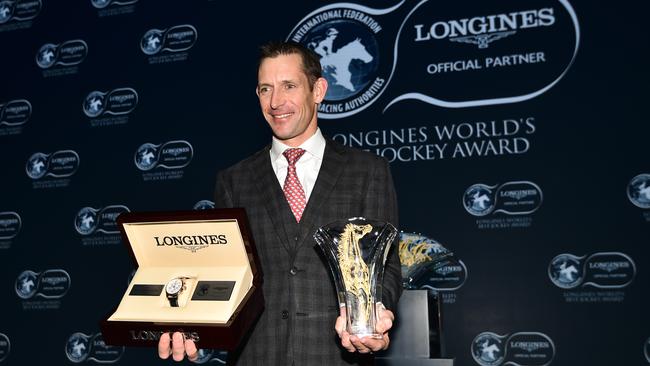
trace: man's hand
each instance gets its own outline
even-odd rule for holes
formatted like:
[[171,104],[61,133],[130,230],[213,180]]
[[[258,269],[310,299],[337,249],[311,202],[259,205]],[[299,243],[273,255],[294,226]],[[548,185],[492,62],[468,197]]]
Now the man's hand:
[[376,326],[377,333],[381,334],[382,338],[378,339],[367,337],[360,338],[355,335],[350,335],[346,330],[346,309],[344,306],[340,308],[340,315],[336,321],[335,328],[341,340],[342,346],[350,352],[369,353],[387,349],[390,342],[388,332],[392,327],[394,319],[394,315],[391,311],[386,309],[382,304],[377,304],[378,320]]
[[170,333],[163,333],[159,339],[158,350],[159,357],[162,359],[166,359],[172,354],[174,361],[182,361],[186,354],[189,361],[196,361],[198,357],[198,350],[193,340],[185,339],[184,338],[183,334],[179,332],[174,332],[170,340]]

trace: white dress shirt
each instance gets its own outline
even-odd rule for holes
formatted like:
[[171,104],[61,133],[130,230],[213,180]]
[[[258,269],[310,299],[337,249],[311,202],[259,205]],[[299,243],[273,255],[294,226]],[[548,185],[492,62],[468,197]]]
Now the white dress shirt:
[[[305,193],[307,203],[314,187],[322,163],[326,142],[319,128],[316,133],[303,143],[299,147],[306,151],[302,157],[296,163],[296,173]],[[270,152],[271,163],[281,187],[283,187],[286,178],[288,167],[288,162],[282,153],[287,149],[292,148],[286,145],[273,136]]]

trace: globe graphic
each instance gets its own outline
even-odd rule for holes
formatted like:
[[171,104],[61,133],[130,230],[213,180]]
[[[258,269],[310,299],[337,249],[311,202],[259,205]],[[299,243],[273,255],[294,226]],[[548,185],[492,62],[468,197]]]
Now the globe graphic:
[[370,30],[360,23],[346,20],[339,20],[329,22],[316,26],[307,34],[302,43],[319,54],[324,76],[328,82],[328,88],[325,101],[337,101],[346,99],[356,96],[370,83],[374,80],[379,66],[378,48],[376,40]]

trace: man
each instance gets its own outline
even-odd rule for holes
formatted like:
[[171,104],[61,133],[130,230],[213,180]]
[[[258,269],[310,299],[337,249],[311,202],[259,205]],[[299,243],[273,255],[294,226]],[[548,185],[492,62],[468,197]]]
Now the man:
[[[236,355],[238,364],[253,365],[343,365],[372,363],[372,357],[366,354],[388,348],[389,342],[388,332],[394,319],[393,311],[401,293],[401,275],[397,250],[391,250],[386,266],[377,329],[382,335],[381,339],[352,337],[345,329],[345,307],[339,308],[333,280],[326,261],[315,244],[313,234],[319,227],[331,222],[352,217],[364,217],[387,221],[397,225],[397,205],[395,191],[387,162],[376,155],[344,147],[324,138],[317,125],[317,108],[327,92],[327,81],[322,77],[318,56],[303,46],[292,42],[263,45],[258,72],[257,94],[263,114],[273,133],[272,144],[250,157],[218,174],[215,201],[217,207],[245,207],[260,258],[264,280],[265,309],[250,335]],[[196,347],[192,341],[184,341],[181,333],[174,333],[171,342],[169,334],[162,335],[159,344],[160,358],[172,357],[179,362],[186,354],[190,360],[196,359]]]

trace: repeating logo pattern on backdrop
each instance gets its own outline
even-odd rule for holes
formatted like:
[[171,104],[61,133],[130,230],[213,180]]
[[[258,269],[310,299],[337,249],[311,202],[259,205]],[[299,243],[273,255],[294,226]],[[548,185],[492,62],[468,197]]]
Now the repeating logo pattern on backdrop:
[[226,364],[227,358],[227,352],[218,350],[210,349],[198,349],[198,358],[192,363],[199,364],[215,363],[220,364]]
[[[180,179],[183,175],[183,168],[189,165],[193,157],[193,148],[191,144],[184,140],[174,140],[162,144],[144,143],[137,149],[134,157],[134,161],[137,168],[143,172],[143,179],[146,181],[157,180]],[[160,169],[167,170],[160,172],[151,172]]]
[[166,29],[158,29],[154,28],[147,31],[140,39],[140,46],[143,53],[149,56],[149,64],[183,61],[189,57],[186,51],[193,47],[198,38],[198,33],[195,26],[188,24],[174,26]]
[[113,16],[132,13],[136,10],[134,4],[138,2],[138,0],[90,0],[93,7],[96,8],[100,17]]
[[[130,114],[137,106],[139,97],[137,92],[131,88],[118,88],[106,92],[98,91],[92,91],[84,98],[83,107],[84,114],[90,118],[93,127],[100,126],[107,126],[128,123],[128,117],[124,115]],[[116,117],[98,118],[105,115],[110,115]]]
[[400,232],[399,254],[402,267],[403,287],[411,289],[428,289],[440,294],[443,303],[455,303],[456,299],[455,291],[461,288],[466,281],[468,272],[464,262],[456,258],[443,246],[435,240],[421,234]]
[[0,212],[0,249],[6,249],[10,248],[11,244],[11,240],[15,238],[18,234],[22,226],[22,220],[19,214],[15,212],[9,211]]
[[0,32],[29,28],[32,24],[31,20],[38,16],[42,7],[42,0],[4,0],[0,2]]
[[650,223],[650,174],[643,173],[632,178],[627,187],[627,196],[631,203],[644,210],[643,215],[646,221]]
[[14,135],[22,133],[22,128],[25,123],[29,121],[32,113],[32,105],[27,99],[19,99],[17,100],[12,100],[6,103],[0,103],[0,136],[7,135]]
[[63,269],[50,269],[39,273],[31,270],[26,270],[20,273],[16,279],[14,288],[18,297],[23,300],[23,310],[34,310],[59,309],[61,304],[59,299],[63,298],[69,290],[71,285],[71,278],[67,271]]
[[481,183],[474,184],[467,188],[463,196],[463,205],[467,212],[474,216],[481,217],[502,213],[509,216],[521,216],[518,218],[503,218],[481,219],[477,220],[478,229],[493,229],[523,227],[527,227],[531,225],[532,221],[532,217],[528,216],[537,210],[541,206],[543,198],[542,192],[539,186],[532,182],[528,181],[514,181],[492,186]]
[[9,338],[6,334],[2,333],[0,333],[0,362],[2,362],[7,359],[10,353],[11,349],[11,343]]
[[209,200],[201,200],[197,202],[193,207],[194,210],[200,210],[213,209],[215,208],[215,204],[213,201]]
[[121,242],[116,220],[121,213],[130,212],[129,208],[123,205],[111,205],[102,208],[84,207],[76,214],[74,221],[75,230],[82,236],[82,244],[86,246],[93,245],[109,245],[122,243]]
[[491,332],[483,332],[474,338],[471,345],[471,350],[472,356],[476,363],[482,366],[517,365],[518,366],[545,366],[551,364],[556,352],[554,344],[550,337],[545,334],[537,332],[518,332],[511,335],[501,335]]
[[[28,177],[32,179],[34,188],[51,188],[64,187],[69,185],[70,180],[65,178],[70,177],[76,173],[80,163],[80,158],[76,151],[72,150],[60,150],[53,153],[47,154],[48,153],[37,152],[31,155],[26,164],[26,173]],[[40,180],[46,177],[51,177],[55,179],[39,181]]]
[[[48,77],[75,74],[79,71],[76,66],[84,61],[88,54],[88,45],[84,40],[78,39],[63,42],[60,44],[47,43],[40,47],[36,55],[36,63],[43,71],[43,76]],[[54,66],[59,66],[58,68]]]
[[101,364],[109,364],[116,363],[123,355],[125,351],[125,347],[120,347],[107,345],[104,341],[101,333],[91,334],[86,334],[79,332],[74,332],[68,339],[66,343],[65,352],[66,356],[71,362],[76,363],[89,362]]
[[[548,275],[553,284],[562,289],[567,290],[564,294],[566,302],[623,302],[625,293],[621,290],[630,285],[636,276],[636,266],[632,258],[621,252],[599,252],[590,255],[578,256],[567,253],[560,254],[551,260],[548,267]],[[598,291],[591,291],[586,288],[594,288]]]

